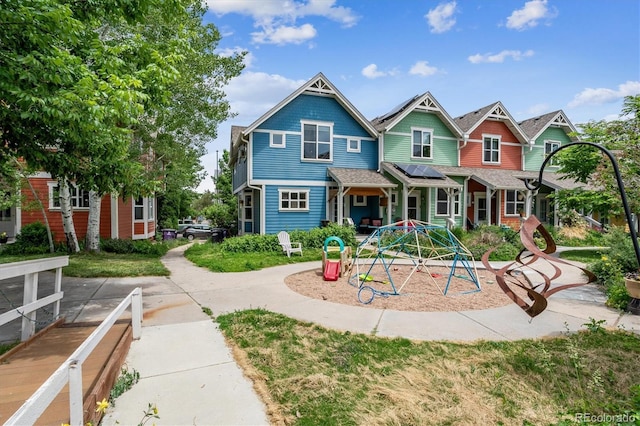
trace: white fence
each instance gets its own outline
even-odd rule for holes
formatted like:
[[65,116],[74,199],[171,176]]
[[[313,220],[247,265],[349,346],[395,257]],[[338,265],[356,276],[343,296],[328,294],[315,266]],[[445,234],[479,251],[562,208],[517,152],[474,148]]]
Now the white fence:
[[[21,340],[24,341],[31,337],[35,332],[36,324],[36,311],[41,308],[48,305],[53,304],[53,312],[54,320],[59,317],[60,309],[60,301],[63,297],[63,293],[61,290],[62,272],[62,268],[68,265],[69,261],[69,256],[56,257],[24,261],[5,264],[0,265],[0,280],[24,276],[24,282],[23,305],[0,315],[0,326],[19,318],[22,317],[22,327]],[[38,299],[38,278],[40,272],[46,271],[55,269],[55,280],[53,293],[41,299]]]
[[130,305],[131,307],[132,333],[133,339],[139,339],[141,334],[142,310],[142,289],[138,287],[131,292],[80,346],[18,410],[4,425],[12,425],[35,424],[38,419],[64,387],[69,383],[70,425],[75,426],[83,426],[82,364],[88,357],[117,320]]

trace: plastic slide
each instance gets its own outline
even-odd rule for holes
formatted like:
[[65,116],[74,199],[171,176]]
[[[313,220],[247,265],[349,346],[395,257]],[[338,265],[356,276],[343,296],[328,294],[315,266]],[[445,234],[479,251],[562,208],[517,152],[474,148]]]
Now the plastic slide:
[[337,281],[339,277],[340,271],[340,261],[333,261],[327,260],[325,264],[324,277],[324,281]]

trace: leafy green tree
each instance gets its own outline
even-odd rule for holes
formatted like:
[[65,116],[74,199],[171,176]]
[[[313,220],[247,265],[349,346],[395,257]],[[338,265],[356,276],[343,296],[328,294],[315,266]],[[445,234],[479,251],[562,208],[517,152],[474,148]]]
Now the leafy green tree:
[[[203,154],[204,139],[215,135],[217,124],[230,114],[221,86],[242,70],[242,56],[223,58],[212,53],[220,36],[212,25],[202,25],[201,17],[204,11],[200,2],[192,0],[96,0],[89,2],[54,0],[15,0],[0,7],[0,130],[6,150],[0,151],[0,163],[7,163],[10,158],[22,158],[32,167],[50,172],[54,178],[68,179],[92,193],[91,200],[108,193],[117,193],[123,197],[149,194],[158,189],[161,179],[178,188],[196,185],[202,177],[198,158]],[[92,202],[87,237],[89,249],[97,250],[99,203]]]
[[232,171],[229,165],[229,152],[224,149],[222,157],[218,162],[218,175],[212,177],[216,188],[213,198],[213,204],[207,207],[203,211],[204,215],[216,226],[228,228],[232,228],[236,223],[238,211],[236,198],[233,193],[232,184]]
[[[640,211],[640,95],[625,97],[619,120],[609,121],[594,121],[577,126],[581,129],[581,140],[598,144],[613,152],[618,164],[631,210],[635,212]],[[561,172],[579,181],[590,183],[595,189],[584,191],[565,192],[558,200],[565,205],[573,208],[582,207],[589,211],[598,211],[604,214],[619,214],[623,213],[620,195],[611,162],[599,149],[584,145],[580,145],[560,151],[556,156],[561,167]]]

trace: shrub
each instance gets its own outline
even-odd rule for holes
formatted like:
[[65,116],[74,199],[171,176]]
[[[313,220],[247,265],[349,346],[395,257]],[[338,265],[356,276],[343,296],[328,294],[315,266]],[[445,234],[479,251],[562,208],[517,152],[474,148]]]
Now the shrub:
[[622,273],[630,272],[638,270],[638,263],[632,241],[630,235],[621,227],[613,227],[609,228],[609,229],[604,239],[604,243],[609,249],[607,253],[610,259],[620,265]]
[[[291,241],[302,243],[302,248],[322,248],[324,244],[325,239],[330,236],[336,236],[342,239],[345,244],[352,247],[356,245],[355,232],[354,228],[342,226],[335,224],[331,224],[323,228],[314,228],[308,231],[296,230],[289,232]],[[256,252],[278,252],[282,250],[276,235],[271,234],[267,235],[250,234],[242,236],[227,238],[221,244],[221,249],[225,251],[237,253]]]
[[462,242],[471,252],[475,260],[480,260],[485,253],[490,249],[494,249],[488,260],[499,261],[503,261],[514,260],[516,256],[522,248],[518,237],[518,233],[510,228],[503,228],[496,226],[482,226],[467,234]]
[[139,254],[159,256],[165,255],[169,248],[166,244],[154,242],[147,240],[114,239],[113,239],[103,239],[101,242],[101,250],[112,253],[121,254],[130,254],[134,253]]
[[3,254],[8,255],[37,254],[44,254],[49,252],[49,243],[47,229],[45,225],[39,222],[35,222],[30,224],[25,225],[17,235],[13,244],[7,244],[2,251]]

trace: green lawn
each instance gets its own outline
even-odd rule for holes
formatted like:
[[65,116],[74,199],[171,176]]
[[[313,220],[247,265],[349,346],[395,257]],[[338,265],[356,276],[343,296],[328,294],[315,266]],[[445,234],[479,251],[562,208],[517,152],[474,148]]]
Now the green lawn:
[[298,253],[293,254],[289,258],[282,252],[260,252],[240,253],[226,252],[222,250],[220,244],[204,243],[202,244],[196,244],[187,249],[185,253],[185,257],[195,264],[208,269],[214,272],[238,272],[258,270],[270,267],[288,264],[312,261],[320,261],[322,258],[322,249],[303,249],[303,257]]
[[597,260],[601,259],[602,255],[602,251],[598,250],[581,250],[570,250],[564,251],[559,253],[560,258],[567,260],[576,261],[588,264]]

